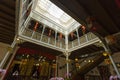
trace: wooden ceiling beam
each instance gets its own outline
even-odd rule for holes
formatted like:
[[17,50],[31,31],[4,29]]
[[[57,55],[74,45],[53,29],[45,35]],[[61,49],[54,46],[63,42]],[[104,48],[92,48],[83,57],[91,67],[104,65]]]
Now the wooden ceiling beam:
[[[112,21],[110,23],[114,25],[114,26],[113,25],[114,29],[120,31],[119,27],[116,26],[120,26],[118,25],[117,24],[114,19],[112,15],[111,15],[109,11],[101,2],[102,1],[98,1],[98,2],[100,5],[104,10],[108,16],[110,21]],[[105,2],[110,1],[108,0]],[[110,7],[109,9],[111,10]],[[114,27],[115,25],[116,27]],[[114,4],[114,3],[113,2],[113,4]],[[118,14],[119,14],[119,13],[118,12]],[[112,25],[111,24],[111,26],[112,26]]]
[[14,10],[15,10],[15,0],[0,0],[0,3]]
[[11,36],[7,34],[0,34],[0,38],[2,39],[2,38],[7,40],[11,40],[12,41],[14,37],[15,36]]
[[11,31],[8,33],[5,31],[2,32],[1,30],[0,35],[10,36],[8,37],[14,37],[14,34],[11,33]]
[[0,16],[1,18],[5,18],[5,19],[10,21],[11,22],[15,23],[15,17],[11,17],[10,15],[3,13],[5,12],[0,11]]
[[14,41],[10,40],[6,39],[7,38],[1,38],[0,36],[0,42],[7,43],[8,44],[10,44]]
[[12,9],[11,9],[8,7],[2,4],[0,6],[1,11],[2,11],[14,17],[15,17],[15,11]]
[[4,25],[11,26],[15,26],[15,24],[7,20],[5,20],[5,19],[0,17],[0,22],[4,24]]
[[11,42],[14,38],[14,36],[12,36],[5,34],[0,34],[0,39],[2,39],[2,38],[7,40],[11,40]]
[[0,28],[5,28],[5,29],[10,31],[15,32],[15,27],[2,24],[0,24]]
[[2,27],[0,27],[0,31],[2,31],[0,33],[6,33],[14,35],[15,33],[15,32],[8,29],[6,29]]

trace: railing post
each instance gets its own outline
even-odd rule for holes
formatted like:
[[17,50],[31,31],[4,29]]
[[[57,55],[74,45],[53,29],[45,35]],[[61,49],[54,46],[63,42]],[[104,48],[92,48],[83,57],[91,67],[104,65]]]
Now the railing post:
[[80,41],[79,36],[78,29],[76,29],[78,41],[79,46],[80,45]]
[[57,35],[57,31],[55,31],[55,45],[56,47],[56,43]]
[[42,40],[43,34],[45,30],[45,25],[43,25],[43,29],[41,34],[40,41]]

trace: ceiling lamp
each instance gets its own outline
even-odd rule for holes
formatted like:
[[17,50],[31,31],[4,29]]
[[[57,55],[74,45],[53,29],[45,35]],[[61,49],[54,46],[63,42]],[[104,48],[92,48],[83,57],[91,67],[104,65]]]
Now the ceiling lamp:
[[78,60],[78,58],[75,58],[76,63]]
[[104,52],[103,55],[104,56],[106,57],[108,54],[107,52]]

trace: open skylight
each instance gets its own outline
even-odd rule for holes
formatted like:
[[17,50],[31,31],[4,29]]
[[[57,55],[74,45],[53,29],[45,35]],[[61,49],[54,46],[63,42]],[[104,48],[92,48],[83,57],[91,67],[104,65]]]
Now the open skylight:
[[59,19],[63,14],[64,13],[61,9],[54,5],[51,5],[49,9],[48,10],[49,13]]
[[71,20],[69,19],[73,18],[68,15],[62,10],[58,7],[48,0],[39,0],[39,5],[41,8],[42,9],[46,11],[51,15],[65,23],[69,21],[67,20]]
[[37,5],[35,6],[37,6],[35,10],[46,17],[53,21],[62,26],[62,28],[66,30],[73,26],[73,24],[77,23],[80,24],[70,16],[67,14],[61,9],[54,4],[49,0],[38,0]]

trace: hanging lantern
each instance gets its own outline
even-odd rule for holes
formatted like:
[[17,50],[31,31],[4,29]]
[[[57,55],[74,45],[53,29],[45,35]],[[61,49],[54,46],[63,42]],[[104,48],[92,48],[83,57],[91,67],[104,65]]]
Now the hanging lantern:
[[114,44],[116,42],[116,38],[114,36],[110,35],[108,36],[105,37],[105,38],[108,44]]
[[62,34],[61,32],[59,36],[60,38],[61,40],[62,38]]
[[108,54],[107,52],[104,52],[103,55],[104,56],[106,57]]
[[75,61],[78,62],[78,58],[75,58]]
[[34,30],[35,32],[38,26],[38,22],[37,21],[34,27]]
[[106,64],[110,64],[111,63],[110,59],[104,59],[104,60]]
[[85,34],[86,29],[85,26],[81,26],[83,34]]
[[50,28],[48,36],[52,36],[51,35],[52,30]]
[[70,34],[72,39],[73,39],[74,33],[72,31]]
[[81,65],[78,63],[75,64],[77,68],[78,67]]

